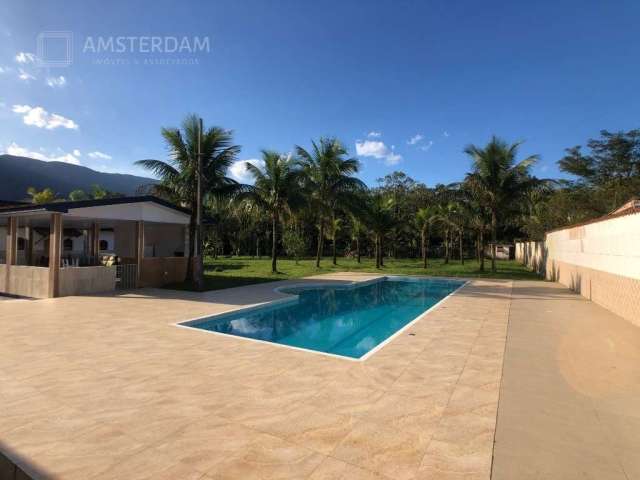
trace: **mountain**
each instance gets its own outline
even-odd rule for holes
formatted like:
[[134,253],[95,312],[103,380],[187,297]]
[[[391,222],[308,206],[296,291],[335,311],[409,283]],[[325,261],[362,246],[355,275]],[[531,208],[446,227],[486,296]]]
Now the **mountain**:
[[0,159],[0,200],[22,200],[28,197],[27,192],[28,187],[34,187],[39,190],[49,187],[60,197],[66,197],[72,190],[81,189],[87,192],[91,191],[92,185],[97,184],[110,191],[128,195],[135,195],[138,187],[158,182],[154,179],[126,174],[119,174],[99,172],[86,167],[60,162],[47,162],[24,157],[1,154]]

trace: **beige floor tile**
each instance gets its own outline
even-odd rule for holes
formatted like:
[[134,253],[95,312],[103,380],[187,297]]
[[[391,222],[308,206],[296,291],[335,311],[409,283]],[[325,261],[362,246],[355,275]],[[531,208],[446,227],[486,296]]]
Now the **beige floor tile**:
[[308,480],[385,480],[389,477],[384,477],[368,470],[355,466],[330,457],[327,457],[314,471]]
[[336,447],[331,456],[344,461],[397,480],[410,479],[414,477],[427,448],[427,442],[418,434],[371,422],[362,421],[356,425],[350,434]]
[[249,427],[273,435],[326,455],[333,451],[337,444],[353,429],[354,419],[349,416],[341,416],[327,411],[321,413],[314,407],[303,405],[298,405],[284,412],[268,413],[261,417],[244,422]]
[[249,480],[289,479],[294,480],[308,477],[322,461],[325,457],[315,452],[270,435],[255,433],[244,449],[237,455],[231,455],[207,472],[210,477],[217,480],[234,480],[238,479]]

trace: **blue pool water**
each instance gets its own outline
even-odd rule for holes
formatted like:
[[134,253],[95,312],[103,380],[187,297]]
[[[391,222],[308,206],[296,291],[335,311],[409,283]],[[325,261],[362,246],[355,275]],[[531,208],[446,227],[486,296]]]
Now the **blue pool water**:
[[282,289],[283,292],[298,295],[296,300],[189,322],[182,324],[190,327],[271,342],[354,358],[361,357],[462,285],[463,281],[440,279],[424,279],[401,277],[388,277],[383,280],[358,286],[341,286],[333,285]]

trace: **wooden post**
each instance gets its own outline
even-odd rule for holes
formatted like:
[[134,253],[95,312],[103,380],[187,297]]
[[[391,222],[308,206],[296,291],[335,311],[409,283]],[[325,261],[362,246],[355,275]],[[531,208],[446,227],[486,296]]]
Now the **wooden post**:
[[6,257],[7,257],[6,261],[7,265],[15,265],[17,262],[17,250],[18,230],[17,225],[18,221],[17,217],[9,217],[8,230],[7,247]]
[[136,224],[136,266],[137,264],[136,273],[136,287],[139,288],[141,287],[141,276],[143,263],[144,253],[144,222],[139,220]]
[[11,275],[12,265],[16,265],[17,251],[17,217],[9,217],[7,226],[6,249],[6,255],[5,262],[6,266],[5,271],[5,291],[9,293],[11,292]]
[[91,228],[91,235],[90,256],[94,258],[92,259],[97,262],[100,250],[100,228],[98,223],[94,222]]
[[53,298],[58,297],[60,289],[59,284],[61,255],[62,233],[62,215],[59,213],[52,213],[51,217],[49,243],[49,291],[48,297]]

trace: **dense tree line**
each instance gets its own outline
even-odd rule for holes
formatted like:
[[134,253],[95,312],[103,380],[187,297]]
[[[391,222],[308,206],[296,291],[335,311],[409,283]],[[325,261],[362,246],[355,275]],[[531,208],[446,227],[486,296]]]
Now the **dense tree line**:
[[[240,184],[227,176],[229,167],[236,161],[241,147],[233,144],[232,131],[213,126],[202,134],[203,183],[207,222],[205,248],[210,256],[229,255],[271,256],[273,272],[277,270],[277,259],[282,253],[294,258],[314,256],[317,266],[327,254],[335,264],[339,257],[352,257],[359,261],[363,255],[374,258],[378,267],[383,267],[385,258],[421,258],[426,269],[429,257],[440,256],[447,262],[475,258],[484,271],[486,248],[490,250],[491,268],[495,271],[496,243],[520,238],[541,239],[546,230],[588,219],[609,212],[640,192],[640,130],[612,133],[603,130],[599,139],[589,140],[585,154],[581,147],[570,148],[558,163],[561,170],[575,176],[575,181],[540,179],[530,174],[538,156],[517,159],[520,143],[510,144],[494,136],[485,147],[470,145],[465,150],[472,167],[459,183],[428,187],[398,170],[379,179],[376,186],[368,187],[356,177],[361,165],[337,138],[321,138],[307,147],[296,146],[291,155],[265,149],[260,166],[246,164],[254,181],[252,185]],[[169,148],[169,161],[144,160],[137,162],[161,178],[161,183],[152,187],[153,193],[196,210],[198,118],[190,115],[180,128],[163,129],[162,134]],[[193,216],[190,230],[192,239],[196,221]]]

